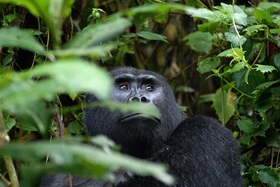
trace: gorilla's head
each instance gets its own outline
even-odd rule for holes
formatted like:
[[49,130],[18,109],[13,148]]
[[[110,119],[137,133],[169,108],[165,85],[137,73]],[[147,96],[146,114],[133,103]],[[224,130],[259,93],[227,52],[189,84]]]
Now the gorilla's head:
[[[85,112],[85,124],[90,135],[102,134],[106,135],[122,146],[122,152],[135,156],[143,158],[148,156],[152,152],[170,135],[177,126],[185,117],[184,113],[179,108],[176,103],[174,95],[171,89],[163,77],[156,73],[148,71],[127,67],[122,67],[112,70],[110,74],[113,80],[113,85],[111,97],[113,101],[126,103],[134,101],[148,104],[157,108],[160,112],[160,118],[157,118],[137,113],[124,114],[117,111],[111,111],[106,108],[88,108]],[[86,102],[93,102],[97,100],[94,96],[90,94],[86,96]]]

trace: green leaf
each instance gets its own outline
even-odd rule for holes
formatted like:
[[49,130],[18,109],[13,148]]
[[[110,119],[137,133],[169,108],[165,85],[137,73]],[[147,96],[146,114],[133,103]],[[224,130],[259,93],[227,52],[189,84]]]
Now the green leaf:
[[[246,93],[247,94],[252,95],[253,91],[255,90],[257,86],[265,82],[265,78],[263,73],[259,72],[260,71],[251,70],[249,74],[246,75],[248,69],[243,69],[243,70],[236,72],[233,73],[233,77],[232,77],[235,82],[236,87],[242,92]],[[246,76],[248,76],[248,84],[244,81]]]
[[242,132],[243,130],[243,132],[251,134],[255,132],[256,130],[256,126],[253,121],[250,118],[243,116],[239,119],[238,118],[237,125]]
[[253,33],[257,33],[261,28],[265,28],[267,26],[263,25],[252,25],[254,26],[250,26],[244,29],[244,31],[245,31],[247,35],[251,36]]
[[137,102],[128,103],[124,103],[108,101],[102,101],[104,102],[100,102],[90,103],[89,106],[91,107],[95,107],[97,106],[102,107],[106,107],[110,109],[111,110],[118,110],[124,113],[133,112],[135,112],[150,116],[159,117],[160,115],[160,114],[157,108],[152,105],[149,105]]
[[205,8],[201,8],[199,9],[192,9],[191,14],[192,17],[207,19],[207,20],[212,21],[215,19],[215,13],[212,11]]
[[34,68],[30,73],[34,76],[49,76],[50,81],[54,82],[59,89],[57,89],[60,93],[63,92],[69,93],[88,92],[94,93],[98,98],[103,99],[108,99],[110,95],[111,87],[111,79],[105,70],[98,67],[94,64],[91,64],[85,61],[79,59],[73,60],[60,60],[56,61],[51,64],[43,64]]
[[26,8],[35,16],[40,16],[46,11],[49,6],[50,1],[48,0],[23,0],[17,1],[19,0],[0,0],[1,3],[12,3],[16,5],[25,7]]
[[230,90],[226,92],[226,91],[221,88],[216,91],[214,99],[212,106],[215,110],[217,115],[218,115],[220,121],[224,124],[232,117],[235,111],[235,105],[236,95],[232,92]]
[[94,58],[100,58],[105,56],[109,54],[107,53],[118,47],[119,47],[120,44],[117,42],[110,42],[112,43],[107,43],[99,45],[93,46],[82,46],[79,48],[67,48],[60,50],[55,50],[54,53],[57,56],[63,58],[69,58],[79,56],[90,56]]
[[276,172],[273,168],[268,167],[259,171],[259,180],[266,184],[268,184],[270,186],[277,187],[280,182],[279,178]]
[[258,5],[258,7],[264,9],[268,10],[273,8],[276,12],[277,11],[280,9],[280,3],[278,2],[279,3],[275,2],[260,2]]
[[199,58],[199,62],[197,70],[202,74],[207,72],[211,72],[212,69],[214,69],[219,66],[220,62],[220,58],[218,56],[211,58],[212,57],[203,58]]
[[11,128],[15,126],[16,122],[15,119],[11,118],[9,118],[5,120],[5,131],[8,132],[9,132]]
[[209,53],[212,49],[212,36],[209,32],[205,32],[197,31],[192,33],[191,33],[186,37],[185,38],[187,41],[187,43],[194,51],[201,52]]
[[136,35],[139,35],[137,36],[144,38],[148,40],[155,40],[162,41],[168,43],[168,42],[165,36],[158,34],[147,31],[142,31]]
[[[93,64],[90,64],[82,60],[76,59],[71,60],[64,60],[54,61],[53,63],[37,65],[34,69],[29,71],[18,73],[13,72],[4,74],[0,80],[0,97],[1,103],[0,108],[14,112],[25,109],[25,107],[31,105],[35,102],[43,99],[46,100],[53,100],[56,94],[65,93],[72,93],[91,92],[101,99],[105,99],[109,98],[111,89],[111,77],[102,69]],[[42,78],[37,81],[34,80],[35,77]]]
[[241,61],[237,63],[233,66],[234,67],[228,70],[231,74],[232,73],[237,72],[245,68],[246,66],[245,62]]
[[[140,175],[148,176],[149,175],[167,184],[173,184],[173,179],[170,175],[166,173],[166,168],[160,164],[154,164],[149,162],[131,158],[131,157],[109,151],[105,152],[91,145],[82,144],[76,141],[75,138],[68,138],[66,139],[58,140],[50,142],[48,141],[33,142],[26,144],[9,143],[1,147],[0,152],[1,155],[10,155],[14,158],[30,163],[32,169],[32,163],[37,163],[48,155],[55,165],[51,163],[47,164],[54,166],[51,171],[72,173],[76,175],[88,177],[94,177],[100,178],[105,175],[105,177],[108,176],[108,172],[112,174],[112,172],[120,170],[128,170]],[[45,164],[41,164],[42,169]]]
[[234,9],[235,13],[233,15],[233,19],[234,19],[236,24],[246,26],[248,21],[247,20],[247,16],[241,8],[235,5],[234,4]]
[[54,0],[19,0],[21,1],[15,0],[0,0],[0,2],[7,3],[12,3],[19,6],[22,6],[28,9],[30,13],[37,17],[42,17],[45,21],[50,31],[54,44],[55,47],[60,43],[61,29],[64,18],[68,16],[70,14],[74,0],[58,0],[60,1]]
[[257,66],[256,70],[262,72],[262,73],[266,73],[274,71],[278,71],[277,70],[275,67],[268,65],[255,64],[254,66]]
[[280,53],[278,53],[276,54],[272,57],[273,64],[278,68],[276,69],[280,70]]
[[246,38],[242,36],[239,37],[236,33],[226,32],[225,31],[225,36],[226,40],[232,43],[233,47],[238,47],[242,45],[246,42]]
[[46,55],[47,53],[44,48],[35,38],[31,33],[30,31],[13,27],[11,28],[1,28],[0,31],[0,46],[5,47],[17,47],[31,51],[35,52],[39,54]]
[[179,4],[175,3],[154,3],[152,4],[144,4],[143,6],[139,6],[134,8],[129,9],[123,13],[125,17],[127,17],[134,21],[134,24],[138,27],[140,26],[150,18],[155,19],[156,19],[160,16],[161,17],[169,14],[171,10],[174,11],[179,12],[188,13],[191,8],[184,5]]
[[35,131],[44,134],[46,133],[51,123],[51,115],[50,111],[47,107],[46,103],[42,100],[38,100],[31,103],[25,104],[24,109],[20,108],[13,112],[15,113],[19,120],[16,125],[19,129],[30,131]]
[[83,31],[78,33],[73,39],[68,42],[65,46],[67,48],[82,50],[89,50],[87,49],[101,44],[108,41],[122,33],[127,28],[131,25],[131,21],[128,19],[120,17],[116,17],[118,18],[108,20],[105,22],[99,23],[92,25],[90,25],[83,30]]
[[273,147],[280,148],[280,134],[278,133],[278,129],[277,129],[273,127],[269,129],[266,132],[266,143],[269,147]]
[[264,10],[262,9],[257,8],[253,10],[254,15],[255,17],[258,22],[259,23],[263,23],[269,25],[271,25],[273,20],[270,14],[267,10]]

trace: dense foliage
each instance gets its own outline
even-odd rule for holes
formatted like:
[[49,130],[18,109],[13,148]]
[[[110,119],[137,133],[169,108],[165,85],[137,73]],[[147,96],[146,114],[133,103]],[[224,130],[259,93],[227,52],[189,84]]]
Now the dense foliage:
[[[92,92],[104,101],[95,105],[106,106],[113,110],[139,110],[157,115],[157,112],[143,106],[123,105],[114,103],[109,100],[111,82],[105,70],[122,64],[155,71],[164,75],[173,88],[178,102],[189,115],[204,114],[215,117],[233,131],[234,135],[239,141],[243,159],[242,168],[244,181],[249,186],[280,186],[279,156],[280,138],[279,132],[280,122],[280,3],[267,1],[245,5],[221,3],[217,4],[209,4],[194,0],[190,1],[169,3],[158,1],[117,1],[31,0],[0,0],[1,21],[0,36],[0,152],[2,156],[0,164],[0,182],[7,185],[18,186],[18,175],[21,186],[31,186],[42,174],[60,171],[112,180],[112,172],[121,169],[128,169],[143,175],[151,175],[167,183],[172,183],[172,178],[165,173],[165,167],[129,158],[118,153],[118,147],[104,137],[86,138],[82,125],[83,111],[83,93]],[[45,155],[50,155],[45,159],[51,161],[43,164]],[[94,148],[84,143],[97,144]],[[65,138],[53,139],[63,135]]]

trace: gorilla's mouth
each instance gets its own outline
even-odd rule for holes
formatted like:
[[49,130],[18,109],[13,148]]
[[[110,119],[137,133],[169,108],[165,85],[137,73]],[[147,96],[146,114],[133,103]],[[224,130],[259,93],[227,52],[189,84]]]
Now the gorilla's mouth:
[[122,116],[120,121],[123,122],[127,122],[133,120],[151,120],[156,122],[157,123],[161,123],[160,119],[155,117],[144,114],[138,113],[128,113],[130,114],[125,114]]

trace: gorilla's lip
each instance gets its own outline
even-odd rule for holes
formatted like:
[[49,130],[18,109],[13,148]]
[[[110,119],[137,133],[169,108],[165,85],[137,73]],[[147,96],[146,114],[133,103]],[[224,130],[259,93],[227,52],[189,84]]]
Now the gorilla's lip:
[[158,123],[161,123],[160,119],[156,117],[145,114],[139,113],[131,113],[123,115],[120,121],[123,122],[135,119],[143,118],[144,119],[150,119]]

